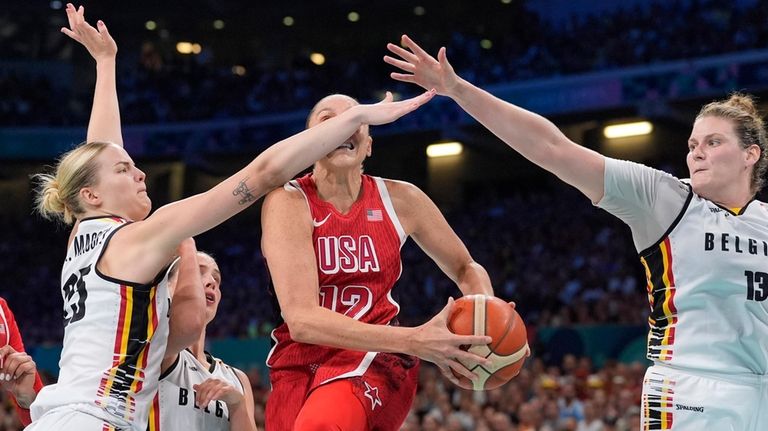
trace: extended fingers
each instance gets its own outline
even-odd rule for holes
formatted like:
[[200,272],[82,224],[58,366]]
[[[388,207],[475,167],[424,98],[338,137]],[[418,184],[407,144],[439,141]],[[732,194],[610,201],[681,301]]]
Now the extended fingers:
[[416,55],[416,57],[423,58],[430,58],[430,55],[425,51],[409,37],[406,35],[402,35],[401,40],[402,44],[406,46],[412,53]]
[[438,365],[439,370],[440,370],[444,377],[450,381],[454,384],[459,385],[459,382],[455,375],[452,373],[449,367],[441,365]]
[[387,55],[383,57],[384,62],[401,69],[405,71],[411,72],[415,71],[415,65],[409,62],[405,61]]
[[409,62],[414,63],[419,61],[418,57],[413,53],[397,45],[392,43],[387,43],[387,49],[394,54]]
[[446,362],[450,368],[457,373],[473,381],[479,378],[477,375],[468,369],[462,364],[455,360],[451,359]]
[[485,345],[490,344],[493,340],[490,336],[470,335],[455,335],[452,340],[453,345]]

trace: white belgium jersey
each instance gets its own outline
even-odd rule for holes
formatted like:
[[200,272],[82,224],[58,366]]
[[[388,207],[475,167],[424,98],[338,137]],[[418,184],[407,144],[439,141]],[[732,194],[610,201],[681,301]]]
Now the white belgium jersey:
[[221,360],[208,355],[208,361],[211,365],[209,369],[205,368],[189,350],[182,350],[174,363],[164,374],[161,378],[158,393],[153,403],[150,415],[148,431],[182,430],[187,431],[229,431],[230,427],[228,407],[225,402],[218,400],[213,400],[203,409],[196,407],[193,386],[213,377],[226,381],[244,394],[244,389],[234,369],[225,364]]
[[100,418],[122,429],[145,430],[150,406],[157,389],[160,369],[166,346],[168,333],[169,299],[165,271],[155,282],[145,285],[118,280],[100,273],[97,264],[113,234],[128,223],[119,217],[101,217],[81,220],[67,253],[62,271],[62,294],[64,302],[64,322],[65,329],[58,382],[42,389],[32,407],[33,418],[38,418],[48,411],[57,407],[68,405]]
[[[648,296],[651,307],[647,357],[654,362],[687,369],[729,374],[751,374],[766,375],[768,371],[768,210],[765,203],[753,200],[737,212],[724,208],[693,193],[688,185],[665,173],[633,163],[606,159],[606,177],[605,197],[598,205],[629,222],[634,232],[652,231],[659,219],[667,219],[666,232],[656,236],[657,241],[647,244],[639,253],[646,271]],[[680,207],[671,209],[664,216],[664,208],[658,208],[657,202],[673,202],[679,192]]]

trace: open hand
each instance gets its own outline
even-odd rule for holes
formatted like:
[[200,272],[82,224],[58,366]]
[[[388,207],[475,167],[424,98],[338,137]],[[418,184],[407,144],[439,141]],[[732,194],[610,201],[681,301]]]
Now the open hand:
[[385,62],[398,68],[404,73],[392,72],[390,76],[395,80],[417,84],[426,89],[435,89],[438,94],[449,96],[459,82],[459,78],[447,59],[445,46],[439,49],[437,61],[406,35],[402,35],[401,42],[407,49],[392,43],[387,44],[388,50],[400,58],[393,57],[388,55],[383,58]]
[[65,27],[61,27],[61,32],[85,46],[88,51],[96,61],[104,59],[115,59],[117,51],[117,46],[114,40],[109,33],[107,27],[101,20],[97,21],[97,28],[95,28],[85,21],[84,14],[84,7],[80,6],[76,9],[70,2],[66,6],[66,11],[69,24],[69,28]]

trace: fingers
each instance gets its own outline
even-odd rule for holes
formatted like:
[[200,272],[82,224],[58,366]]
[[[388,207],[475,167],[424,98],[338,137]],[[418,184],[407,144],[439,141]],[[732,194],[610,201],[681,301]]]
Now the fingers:
[[416,68],[414,64],[410,63],[387,55],[383,57],[384,62],[408,72],[414,72]]
[[411,52],[397,45],[392,43],[387,43],[387,49],[394,54],[411,63],[415,63],[419,61],[419,58]]
[[455,345],[486,345],[490,344],[493,340],[490,336],[468,335],[455,335],[451,341]]
[[401,40],[402,44],[406,46],[413,54],[420,58],[430,58],[429,54],[424,50],[409,37],[406,35],[402,35]]
[[463,365],[455,360],[451,359],[447,361],[448,366],[457,373],[473,381],[477,380],[480,377],[468,369]]
[[384,99],[383,98],[382,103],[388,103],[393,101],[393,96],[391,92],[390,91],[386,91]]
[[391,78],[402,82],[415,83],[416,83],[414,75],[410,74],[405,74],[393,72],[390,75]]
[[24,352],[14,352],[4,356],[3,364],[0,368],[0,381],[8,381],[15,380],[26,374],[35,372],[36,366],[31,357]]
[[442,365],[438,365],[438,367],[444,377],[450,381],[454,384],[458,386],[459,385],[459,381],[451,371],[449,367],[446,367]]

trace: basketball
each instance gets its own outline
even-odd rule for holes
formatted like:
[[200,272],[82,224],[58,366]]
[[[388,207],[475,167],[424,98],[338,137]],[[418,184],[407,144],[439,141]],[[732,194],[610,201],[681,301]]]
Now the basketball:
[[493,364],[489,367],[473,363],[469,364],[459,361],[480,378],[474,383],[465,377],[453,372],[462,388],[476,390],[485,390],[497,388],[515,377],[519,372],[529,351],[526,328],[519,314],[506,302],[496,297],[478,294],[468,295],[456,300],[448,322],[448,329],[459,335],[487,335],[493,339],[489,345],[477,345],[469,347],[468,351],[491,360]]

